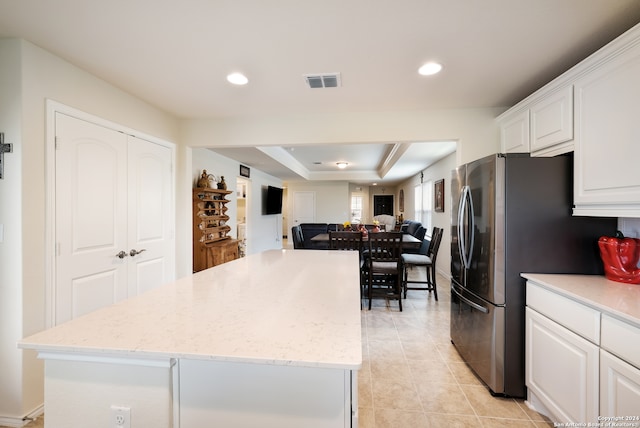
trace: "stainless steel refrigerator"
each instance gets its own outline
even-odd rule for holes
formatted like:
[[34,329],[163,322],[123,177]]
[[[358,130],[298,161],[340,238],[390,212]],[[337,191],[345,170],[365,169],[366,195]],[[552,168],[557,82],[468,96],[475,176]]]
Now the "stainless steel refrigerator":
[[615,234],[618,220],[610,218],[572,217],[573,160],[571,154],[549,158],[496,154],[462,166],[453,171],[451,185],[452,222],[451,233],[451,340],[462,357],[494,394],[515,397],[526,397],[524,361],[525,305],[525,282],[520,276],[521,272],[603,274],[597,246],[598,236]]

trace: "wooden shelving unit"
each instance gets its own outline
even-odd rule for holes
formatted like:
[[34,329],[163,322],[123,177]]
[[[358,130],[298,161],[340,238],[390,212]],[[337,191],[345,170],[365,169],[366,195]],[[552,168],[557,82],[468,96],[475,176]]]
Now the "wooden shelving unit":
[[229,217],[226,213],[228,209],[225,205],[230,201],[225,197],[232,191],[207,188],[194,188],[193,193],[193,271],[197,272],[234,259],[238,258],[238,241],[227,236],[231,228],[227,224]]

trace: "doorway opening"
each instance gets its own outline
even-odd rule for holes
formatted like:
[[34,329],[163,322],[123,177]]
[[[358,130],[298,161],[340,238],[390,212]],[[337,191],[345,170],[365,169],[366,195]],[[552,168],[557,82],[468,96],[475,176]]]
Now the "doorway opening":
[[248,227],[247,220],[249,217],[247,214],[248,208],[250,181],[243,178],[237,178],[236,187],[236,197],[237,205],[236,214],[237,236],[239,248],[239,257],[244,257],[247,253],[247,231]]
[[394,215],[394,195],[374,195],[374,216],[382,215],[386,214],[387,215]]

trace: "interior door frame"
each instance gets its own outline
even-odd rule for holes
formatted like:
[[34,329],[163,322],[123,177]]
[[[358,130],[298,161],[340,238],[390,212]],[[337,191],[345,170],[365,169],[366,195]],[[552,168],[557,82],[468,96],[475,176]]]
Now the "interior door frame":
[[[161,145],[170,149],[172,166],[171,173],[171,186],[174,207],[173,211],[174,235],[175,237],[176,219],[175,207],[176,195],[176,145],[172,143],[85,112],[50,99],[46,99],[45,158],[45,193],[46,197],[45,206],[45,327],[50,328],[55,326],[56,259],[56,238],[55,234],[56,220],[56,196],[55,179],[56,175],[55,132],[55,118],[57,112],[88,122],[115,130]],[[174,266],[176,264],[175,247],[174,249]]]

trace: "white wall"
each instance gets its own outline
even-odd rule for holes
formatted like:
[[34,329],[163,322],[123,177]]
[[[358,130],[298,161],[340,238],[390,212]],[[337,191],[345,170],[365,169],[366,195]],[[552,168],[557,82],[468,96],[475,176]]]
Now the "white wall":
[[12,144],[13,152],[4,155],[4,175],[0,182],[0,223],[3,229],[3,237],[0,243],[0,426],[4,416],[15,417],[22,416],[23,410],[22,396],[24,392],[22,385],[22,353],[17,350],[16,343],[22,336],[23,326],[22,270],[22,241],[21,237],[22,221],[21,213],[22,197],[22,132],[20,119],[22,110],[20,64],[20,43],[16,40],[0,39],[0,132],[4,133],[4,142]]
[[286,183],[288,196],[287,201],[287,213],[286,217],[289,221],[288,231],[294,225],[293,206],[294,192],[306,191],[315,192],[316,196],[315,202],[316,208],[316,216],[315,221],[319,223],[337,223],[341,224],[350,219],[350,204],[349,183],[345,181],[294,181]]
[[[6,314],[3,309],[3,328],[10,330],[0,337],[0,416],[0,422],[7,424],[14,418],[21,418],[39,408],[43,401],[43,384],[42,365],[33,352],[17,350],[16,339],[32,334],[45,328],[46,255],[46,161],[46,99],[51,99],[85,112],[171,142],[178,142],[178,120],[26,41],[13,39],[1,39],[0,44],[0,92],[0,122],[6,141],[14,144],[14,153],[5,156],[9,167],[7,179],[0,181],[0,223],[5,221],[5,240],[0,245],[0,260],[1,266],[0,305],[12,305]],[[177,234],[177,246],[184,245],[186,233],[178,229]],[[185,154],[178,150],[178,163]],[[178,226],[185,223],[178,217]]]
[[[248,255],[270,249],[282,248],[282,215],[262,215],[262,189],[269,185],[282,188],[282,181],[251,167],[249,179],[244,178],[249,182],[245,207],[247,246],[246,251]],[[231,217],[228,223],[231,228],[230,236],[237,237],[237,209],[236,180],[239,175],[239,168],[240,164],[236,161],[218,154],[210,150],[201,149],[193,149],[192,174],[192,188],[196,185],[197,178],[201,175],[203,169],[217,177],[224,176],[227,184],[227,189],[234,192],[226,197],[232,202],[226,205],[229,209],[226,213]]]
[[[436,270],[446,278],[450,278],[450,265],[451,257],[450,253],[451,237],[450,229],[451,229],[451,171],[456,168],[456,155],[454,153],[441,160],[422,171],[423,175],[423,181],[435,181],[444,178],[445,190],[444,213],[433,212],[432,217],[432,226],[443,228],[443,235],[436,261]],[[404,219],[413,219],[415,206],[414,193],[415,186],[420,184],[420,175],[419,173],[399,185],[396,192],[397,199],[401,188],[404,192],[405,204]],[[431,230],[426,232],[431,235]]]

